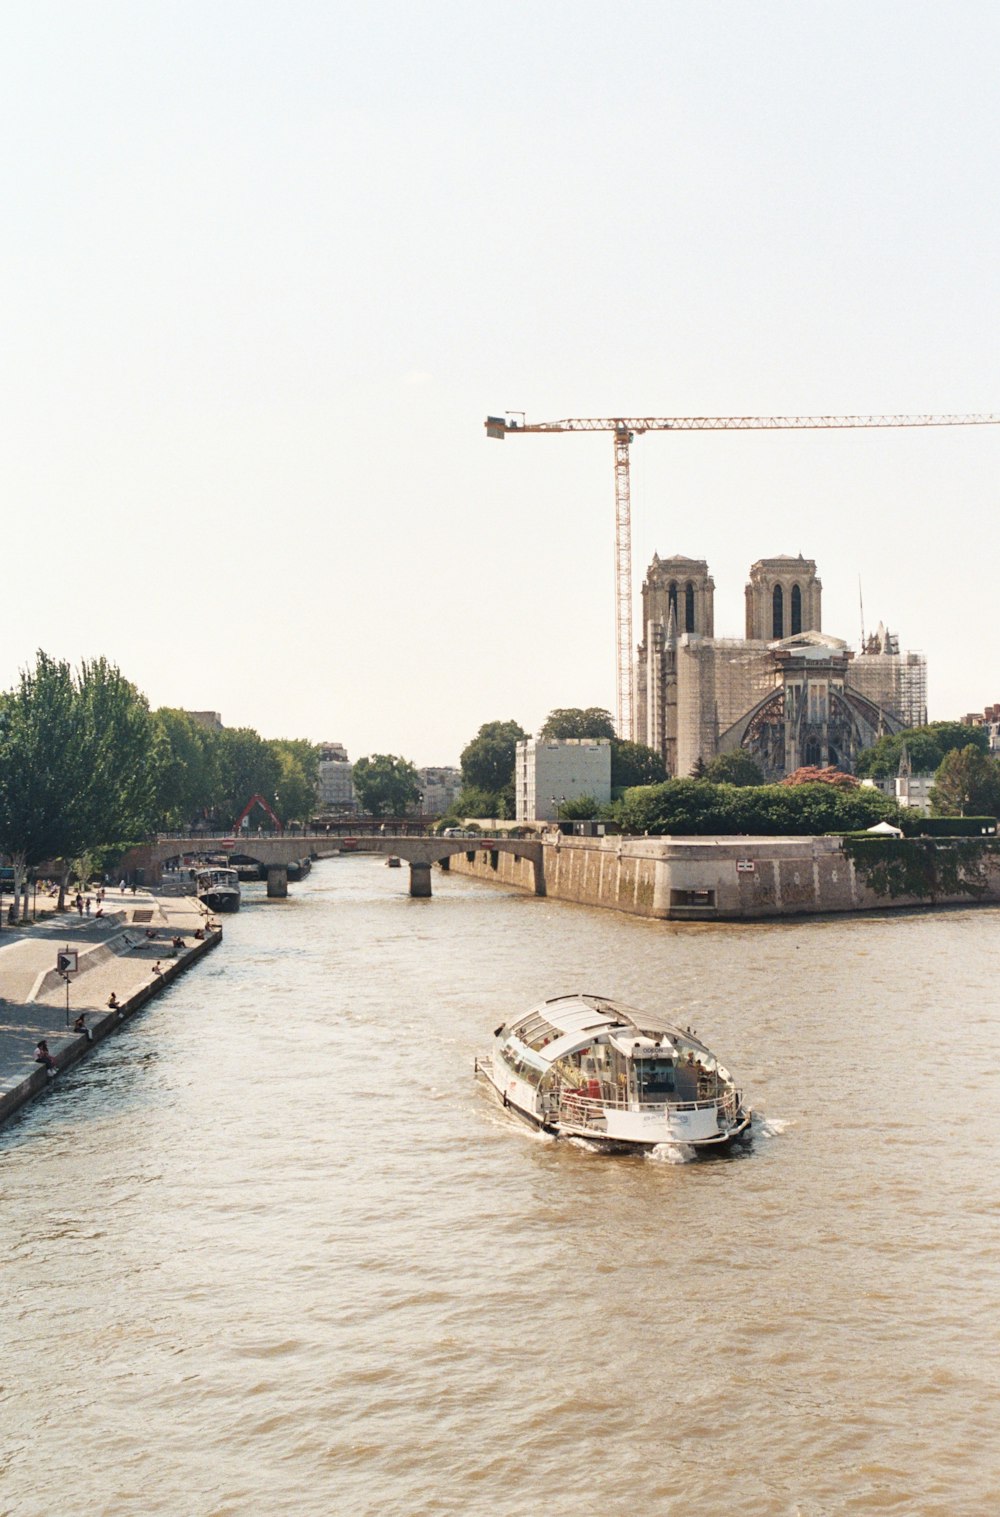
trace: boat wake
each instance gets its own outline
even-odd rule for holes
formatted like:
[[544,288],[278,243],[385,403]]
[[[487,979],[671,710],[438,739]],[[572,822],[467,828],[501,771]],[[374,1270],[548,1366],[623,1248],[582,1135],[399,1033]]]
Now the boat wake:
[[695,1162],[697,1158],[696,1150],[690,1145],[683,1143],[662,1143],[655,1146],[645,1154],[646,1159],[653,1162],[665,1163],[678,1165]]
[[754,1138],[772,1138],[782,1136],[794,1123],[791,1119],[771,1118],[758,1117],[755,1113],[752,1124],[752,1133]]

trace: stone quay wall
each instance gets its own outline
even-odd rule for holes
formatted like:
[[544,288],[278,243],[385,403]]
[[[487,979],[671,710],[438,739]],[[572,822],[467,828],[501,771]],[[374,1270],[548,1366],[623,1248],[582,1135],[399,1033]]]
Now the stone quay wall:
[[[634,838],[630,837],[576,838],[563,836],[543,844],[544,893],[551,898],[604,907],[664,920],[756,920],[813,914],[1000,902],[1000,853],[984,848],[975,863],[973,890],[944,889],[893,894],[873,888],[865,869],[856,865],[839,837],[750,838]],[[454,856],[449,867],[456,872],[528,891],[534,891],[532,865],[478,843],[473,851]],[[956,846],[943,840],[927,845],[944,857]]]

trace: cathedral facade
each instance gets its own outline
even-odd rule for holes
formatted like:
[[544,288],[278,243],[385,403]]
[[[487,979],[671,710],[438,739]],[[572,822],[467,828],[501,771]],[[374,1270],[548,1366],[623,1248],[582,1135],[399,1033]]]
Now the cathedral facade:
[[745,639],[717,639],[714,634],[714,584],[705,561],[678,556],[662,560],[655,554],[642,587],[644,637],[638,648],[635,691],[636,737],[663,755],[670,776],[684,776],[720,753],[744,751],[758,763],[766,780],[776,780],[804,765],[833,765],[850,773],[859,752],[882,735],[926,722],[926,666],[921,654],[899,654],[898,642],[881,627],[856,657],[843,640],[822,633],[821,588],[814,560],[786,557],[762,559],[752,564],[745,592]]

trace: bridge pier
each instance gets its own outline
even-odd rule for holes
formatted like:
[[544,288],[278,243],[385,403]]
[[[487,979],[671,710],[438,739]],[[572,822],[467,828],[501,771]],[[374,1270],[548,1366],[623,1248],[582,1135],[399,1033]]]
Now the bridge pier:
[[409,893],[411,897],[420,898],[428,898],[432,896],[431,879],[431,866],[429,862],[410,861],[410,884]]
[[267,865],[267,898],[272,899],[286,899],[288,894],[288,870],[286,865]]
[[537,856],[532,860],[534,891],[536,896],[542,897],[546,896],[546,885],[544,871],[544,861],[542,851],[540,849]]

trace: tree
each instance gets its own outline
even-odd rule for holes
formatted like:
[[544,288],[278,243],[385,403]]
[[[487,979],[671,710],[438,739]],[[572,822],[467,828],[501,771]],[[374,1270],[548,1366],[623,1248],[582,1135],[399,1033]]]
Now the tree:
[[598,816],[600,805],[593,795],[582,795],[565,800],[558,808],[558,815],[560,819],[569,821],[576,820],[590,820]]
[[983,754],[977,746],[971,744],[959,750],[953,750],[946,755],[937,771],[930,796],[931,811],[934,815],[969,816],[996,816],[1000,810],[1000,764]]
[[763,784],[764,780],[763,774],[756,762],[743,749],[733,752],[719,754],[705,766],[704,778],[716,784],[726,783],[738,786],[757,786]]
[[611,743],[611,786],[613,790],[648,784],[653,784],[665,781],[667,777],[664,761],[655,750],[641,743],[614,738]]
[[898,774],[904,743],[912,774],[926,774],[935,773],[947,752],[972,744],[984,754],[989,750],[987,729],[956,722],[940,721],[929,725],[907,729],[899,733],[882,735],[870,749],[862,750],[854,767],[859,776],[881,779],[892,779]]
[[560,708],[553,710],[545,720],[539,733],[541,739],[556,740],[598,738],[614,739],[616,735],[612,716],[606,709],[593,708]]
[[514,720],[489,722],[481,726],[475,738],[463,749],[460,759],[463,787],[484,791],[498,796],[509,786],[513,786],[516,744],[527,737],[527,733]]
[[81,849],[94,849],[104,845],[127,845],[139,841],[154,828],[157,814],[157,779],[155,761],[155,730],[145,697],[104,657],[81,664],[76,691],[80,715],[80,737],[87,768],[87,781],[77,801],[78,813],[74,819]]
[[494,793],[473,786],[463,788],[459,794],[452,809],[458,818],[508,818],[506,792]]
[[218,794],[217,809],[222,823],[231,826],[255,794],[261,794],[275,810],[275,794],[280,772],[278,760],[271,746],[255,730],[248,728],[225,728],[215,736],[218,746]]
[[400,757],[384,754],[375,754],[356,761],[353,768],[354,788],[363,811],[376,818],[386,815],[401,815],[419,800],[420,792],[419,777],[413,763]]
[[81,857],[103,846],[136,842],[150,830],[156,809],[153,731],[145,698],[104,658],[83,664],[76,678],[65,661],[56,661],[39,651],[33,671],[22,671],[18,686],[0,700],[0,847],[10,855],[18,892],[29,868],[47,861]]
[[800,767],[784,777],[780,782],[784,786],[796,786],[819,783],[832,785],[845,790],[859,787],[860,781],[857,777],[838,769],[832,765],[820,766],[811,765]]
[[283,822],[308,819],[316,807],[318,784],[318,748],[307,741],[280,739],[271,741],[269,745],[278,765],[278,775],[276,785],[276,811]]
[[741,787],[682,777],[657,786],[639,787],[627,791],[617,813],[624,830],[654,834],[699,835],[803,835],[862,830],[883,819],[897,822],[899,813],[895,803],[872,787],[855,787],[845,790],[831,784],[817,783],[788,787],[779,784]]
[[983,725],[975,725],[949,720],[940,720],[929,724],[928,731],[934,735],[943,753],[964,748],[971,745],[985,755],[989,750],[989,730]]
[[0,848],[9,856],[14,873],[15,904],[19,901],[28,869],[47,860],[80,852],[80,840],[68,821],[85,786],[86,762],[80,737],[80,713],[70,666],[64,661],[55,661],[39,650],[33,671],[21,671],[19,684],[0,701]]
[[186,826],[198,813],[213,809],[218,797],[218,745],[215,734],[198,723],[185,711],[169,708],[160,708],[152,714],[155,756],[157,804],[160,820],[166,828]]

